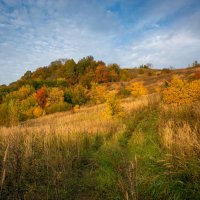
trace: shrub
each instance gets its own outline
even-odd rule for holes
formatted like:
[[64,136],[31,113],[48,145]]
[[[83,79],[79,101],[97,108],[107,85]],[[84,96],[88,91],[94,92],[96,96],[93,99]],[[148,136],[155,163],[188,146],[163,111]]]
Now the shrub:
[[127,89],[130,90],[131,94],[135,97],[137,97],[148,94],[148,91],[147,90],[141,82],[136,82],[132,83],[129,87],[128,85]]
[[43,115],[44,113],[43,109],[39,106],[38,106],[34,108],[33,111],[33,115],[36,119],[37,118]]
[[57,112],[66,111],[71,110],[72,106],[71,104],[66,103],[62,102],[64,103],[60,103],[54,104],[50,106],[45,109],[47,115],[48,114],[49,114]]
[[191,103],[200,99],[200,81],[198,80],[190,82],[183,80],[176,76],[175,75],[170,83],[169,82],[167,88],[164,89],[163,94],[163,99],[164,103],[169,104],[187,104]]
[[106,113],[110,116],[121,115],[122,113],[122,107],[120,105],[119,100],[118,100],[116,95],[115,92],[109,92],[106,97]]

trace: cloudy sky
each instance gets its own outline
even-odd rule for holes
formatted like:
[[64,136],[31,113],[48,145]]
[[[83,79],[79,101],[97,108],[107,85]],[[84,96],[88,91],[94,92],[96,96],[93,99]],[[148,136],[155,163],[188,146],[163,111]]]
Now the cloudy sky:
[[184,67],[196,60],[200,61],[200,0],[0,0],[0,84],[7,84],[18,79],[28,70],[32,71],[41,66],[46,66],[52,61],[61,58],[74,58],[76,61],[81,58],[88,55],[93,55],[96,60],[103,60],[107,63],[117,62],[122,67],[133,67],[147,63],[152,63],[154,67]]

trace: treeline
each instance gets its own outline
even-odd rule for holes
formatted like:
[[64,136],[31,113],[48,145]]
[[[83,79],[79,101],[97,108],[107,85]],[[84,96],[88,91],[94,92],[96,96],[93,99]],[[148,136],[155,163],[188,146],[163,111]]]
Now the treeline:
[[46,114],[69,110],[82,105],[88,102],[96,103],[103,102],[102,100],[107,88],[104,86],[100,86],[100,84],[107,84],[110,82],[117,82],[121,80],[129,79],[131,78],[125,70],[120,69],[119,64],[111,64],[107,65],[102,61],[95,61],[91,55],[83,58],[76,63],[73,59],[69,59],[64,62],[60,61],[54,61],[47,67],[40,67],[35,72],[27,71],[21,78],[21,79],[7,86],[0,86],[0,125],[6,125],[8,126],[17,124],[18,122],[33,118],[36,118]]
[[[107,65],[102,61],[95,61],[92,56],[88,56],[81,59],[76,63],[73,59],[69,59],[64,62],[58,60],[53,62],[47,67],[43,67],[39,68],[34,72],[27,71],[21,79],[20,81],[24,86],[24,82],[28,82],[33,81],[40,82],[40,84],[44,84],[50,87],[55,86],[71,86],[76,84],[80,84],[84,87],[90,88],[92,82],[101,83],[112,82],[120,80],[120,68],[118,64],[111,64]],[[35,87],[40,87],[40,86],[35,83]]]
[[[44,115],[62,111],[72,110],[73,113],[75,108],[88,103],[93,104],[104,103],[106,100],[106,94],[112,90],[115,90],[114,94],[118,97],[126,97],[132,94],[133,96],[140,94],[141,92],[146,94],[149,92],[139,83],[135,83],[132,85],[123,83],[142,75],[153,76],[153,75],[157,76],[163,73],[170,73],[170,69],[156,70],[151,69],[151,66],[143,65],[137,68],[131,69],[121,69],[118,64],[110,64],[106,65],[103,61],[95,61],[92,56],[82,58],[76,63],[73,59],[53,61],[48,67],[39,67],[35,72],[28,71],[17,81],[7,86],[4,85],[0,86],[0,125],[4,125],[9,126],[17,124],[20,121],[39,117]],[[116,85],[117,88],[114,88],[112,82],[122,82]],[[194,75],[198,79],[198,72]]]

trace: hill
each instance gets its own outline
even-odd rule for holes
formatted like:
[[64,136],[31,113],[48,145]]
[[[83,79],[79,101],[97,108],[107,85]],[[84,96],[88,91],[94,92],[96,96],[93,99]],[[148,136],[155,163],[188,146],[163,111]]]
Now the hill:
[[[72,60],[53,62],[50,66],[37,69],[35,72],[28,72],[19,80],[7,86],[1,86],[0,123],[0,187],[0,199],[53,199],[91,200],[112,199],[150,200],[157,199],[188,199],[195,200],[200,198],[200,161],[199,157],[200,153],[200,77],[199,66],[183,69],[152,69],[147,66],[131,69],[122,69],[116,64],[106,65],[101,61],[96,61],[91,57],[87,57],[76,63]],[[74,69],[73,73],[69,74],[68,70]]]

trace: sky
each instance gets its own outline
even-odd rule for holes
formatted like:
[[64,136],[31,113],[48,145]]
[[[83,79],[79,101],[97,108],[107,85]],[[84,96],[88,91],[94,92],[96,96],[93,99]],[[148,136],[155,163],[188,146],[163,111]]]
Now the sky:
[[136,67],[142,64],[151,63],[154,68],[166,68],[171,66],[177,68],[186,67],[194,61],[200,61],[200,0],[0,0],[0,84],[7,84],[17,80],[28,70],[34,71],[37,67],[48,66],[50,62],[62,58],[74,58],[76,62],[83,57],[91,55],[97,60],[102,60],[108,63],[117,63],[123,68],[127,68]]

